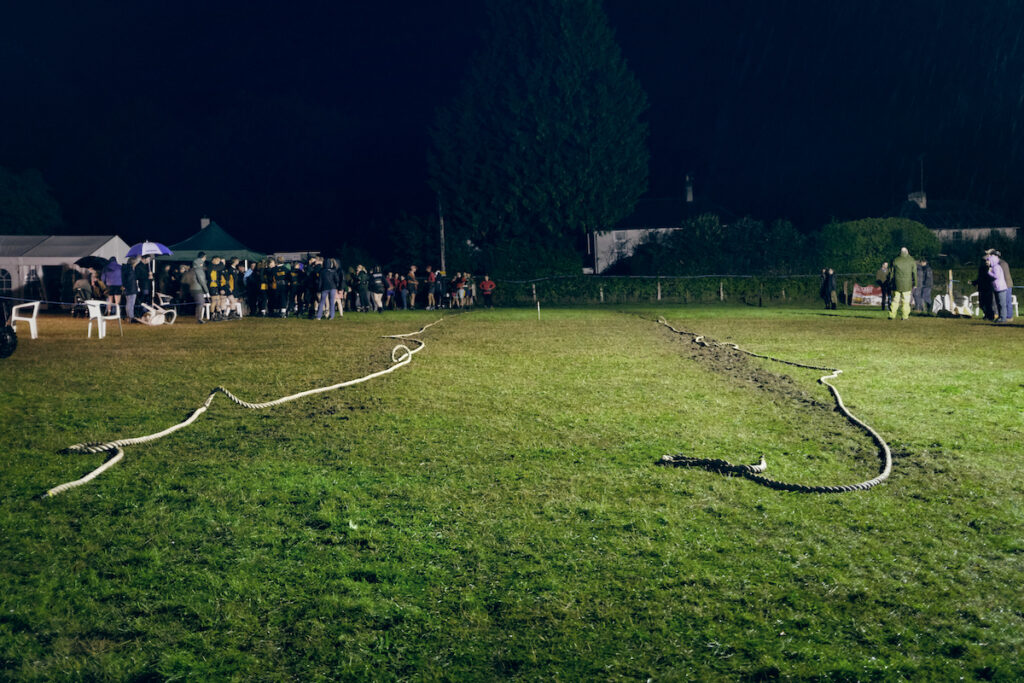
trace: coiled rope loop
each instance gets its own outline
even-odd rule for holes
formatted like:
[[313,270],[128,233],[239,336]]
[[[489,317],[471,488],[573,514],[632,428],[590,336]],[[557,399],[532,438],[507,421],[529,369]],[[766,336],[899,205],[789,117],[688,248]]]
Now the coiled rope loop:
[[693,467],[701,467],[715,472],[736,474],[773,489],[804,493],[838,493],[868,490],[886,480],[892,469],[892,455],[889,445],[875,430],[852,414],[846,407],[837,389],[829,380],[834,380],[842,373],[841,369],[800,363],[751,352],[741,348],[736,344],[709,340],[703,335],[676,329],[662,317],[658,322],[677,334],[692,337],[692,342],[703,347],[727,347],[747,355],[797,367],[825,371],[831,373],[819,378],[818,382],[828,387],[835,400],[838,411],[850,422],[870,435],[877,446],[881,466],[878,476],[856,484],[833,486],[811,486],[777,481],[762,475],[767,466],[763,457],[758,465],[735,465],[724,460],[692,457],[681,454],[666,454],[656,463],[662,465]]
[[397,344],[391,351],[392,366],[359,378],[305,391],[262,403],[248,402],[238,397],[222,386],[214,388],[204,402],[183,421],[154,434],[108,442],[92,442],[76,444],[63,449],[60,453],[108,453],[110,457],[99,467],[80,479],[74,480],[49,489],[43,497],[51,497],[89,482],[123,459],[124,447],[151,442],[169,435],[192,424],[209,408],[217,394],[221,393],[237,405],[250,409],[265,409],[302,398],[343,388],[371,380],[390,373],[411,363],[413,355],[425,348],[425,342],[418,339],[409,339],[444,320],[440,319],[415,332],[397,335],[386,335],[382,338],[397,339],[407,339],[418,346],[411,349],[405,344]]

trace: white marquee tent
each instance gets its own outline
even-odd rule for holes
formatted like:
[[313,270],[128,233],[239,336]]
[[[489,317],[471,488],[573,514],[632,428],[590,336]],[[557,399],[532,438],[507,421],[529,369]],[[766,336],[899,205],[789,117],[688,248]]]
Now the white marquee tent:
[[117,258],[118,262],[124,262],[129,246],[126,242],[116,235],[88,236],[28,235],[0,236],[0,297],[59,300],[61,279],[66,268],[74,268],[74,262],[83,256],[97,256],[103,258]]

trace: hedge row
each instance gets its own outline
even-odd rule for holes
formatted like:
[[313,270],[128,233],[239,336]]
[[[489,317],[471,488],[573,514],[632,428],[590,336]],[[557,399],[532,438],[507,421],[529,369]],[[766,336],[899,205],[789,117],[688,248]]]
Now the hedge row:
[[[551,305],[597,304],[629,304],[662,302],[679,304],[730,302],[751,305],[782,305],[794,303],[813,303],[819,301],[820,275],[807,275],[780,277],[749,277],[711,276],[684,278],[680,277],[656,278],[589,276],[581,275],[528,282],[500,281],[495,297],[501,305],[533,305],[535,301]],[[852,297],[854,284],[875,284],[874,273],[837,274],[837,290],[841,298],[845,288]],[[966,295],[977,289],[969,283],[978,276],[976,269],[953,270],[954,294]],[[935,270],[933,294],[945,292],[949,270]],[[1024,270],[1014,269],[1012,273],[1016,283],[1024,284]]]

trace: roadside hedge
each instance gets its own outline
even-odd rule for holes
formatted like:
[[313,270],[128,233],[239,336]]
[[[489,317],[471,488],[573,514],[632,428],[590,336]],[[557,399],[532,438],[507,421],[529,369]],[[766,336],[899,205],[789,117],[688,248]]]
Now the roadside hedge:
[[[496,304],[509,306],[534,305],[536,301],[549,305],[608,304],[641,304],[661,302],[679,304],[719,303],[723,302],[762,306],[816,303],[819,299],[820,276],[815,274],[782,277],[762,276],[740,277],[730,276],[662,277],[596,276],[582,275],[527,281],[499,280],[495,298]],[[874,273],[837,273],[837,290],[841,299],[845,282],[847,293],[852,296],[854,284],[875,284]],[[977,277],[977,269],[953,269],[954,294],[966,296],[977,289],[969,283]],[[933,295],[946,291],[949,270],[935,269]],[[1024,285],[1024,269],[1011,269],[1014,282]]]

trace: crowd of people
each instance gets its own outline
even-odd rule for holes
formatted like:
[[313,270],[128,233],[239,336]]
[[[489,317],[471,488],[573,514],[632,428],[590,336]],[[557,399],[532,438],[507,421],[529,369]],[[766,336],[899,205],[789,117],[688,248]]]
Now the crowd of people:
[[478,301],[491,308],[497,284],[486,275],[480,280],[468,272],[457,272],[450,277],[428,264],[422,272],[415,264],[406,272],[385,272],[378,266],[369,271],[362,263],[343,271],[336,259],[313,256],[304,261],[280,262],[273,258],[260,262],[244,262],[237,258],[208,257],[201,253],[191,264],[152,264],[149,257],[132,258],[120,265],[112,258],[104,269],[90,269],[73,283],[76,296],[102,300],[123,307],[129,322],[137,322],[142,312],[139,304],[157,300],[161,306],[187,307],[201,325],[208,320],[226,320],[247,315],[283,318],[291,316],[331,320],[347,311],[382,313],[387,310],[442,309],[472,308]]
[[[888,310],[890,319],[900,318],[906,320],[912,310],[928,315],[933,306],[934,272],[926,259],[915,260],[905,246],[891,265],[884,262],[876,274],[876,284],[880,287],[882,295],[882,308]],[[977,277],[969,283],[977,289],[979,298],[978,305],[985,319],[1002,324],[1013,319],[1012,294],[1013,283],[1009,265],[998,250],[988,249],[984,253],[978,269]]]
[[[892,263],[884,262],[875,275],[875,282],[881,291],[881,307],[888,312],[889,318],[906,320],[912,311],[928,316],[933,308],[934,272],[926,259],[915,260],[904,246]],[[977,289],[979,300],[978,305],[986,320],[1002,323],[1013,320],[1012,293],[1013,283],[1009,265],[998,250],[987,249],[980,263],[976,279],[969,283]],[[827,310],[836,310],[838,301],[835,270],[825,267],[821,273],[820,294]]]

